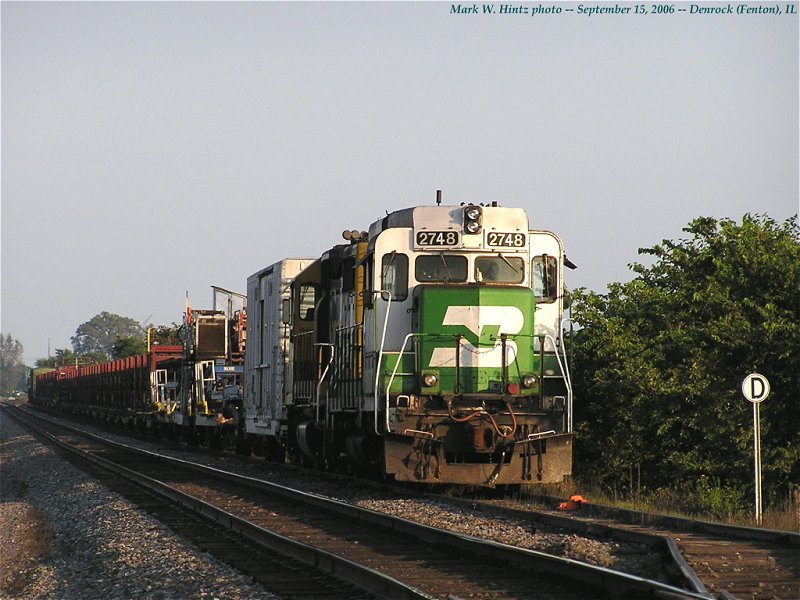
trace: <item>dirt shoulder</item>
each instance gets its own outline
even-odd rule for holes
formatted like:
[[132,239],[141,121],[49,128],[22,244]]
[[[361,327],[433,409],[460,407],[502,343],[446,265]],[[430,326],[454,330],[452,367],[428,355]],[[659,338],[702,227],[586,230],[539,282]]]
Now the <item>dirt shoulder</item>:
[[0,597],[24,597],[26,588],[40,567],[39,560],[49,555],[50,543],[53,538],[53,529],[40,513],[25,500],[27,484],[12,477],[4,476],[0,472]]

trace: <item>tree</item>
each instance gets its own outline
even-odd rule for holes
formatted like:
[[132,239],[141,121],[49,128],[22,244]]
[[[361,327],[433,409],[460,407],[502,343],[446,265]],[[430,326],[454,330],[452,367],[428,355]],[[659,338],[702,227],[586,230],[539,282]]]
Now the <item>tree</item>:
[[53,368],[67,364],[74,364],[74,353],[69,349],[65,349],[56,349],[54,355],[43,358],[38,358],[35,362],[35,367],[48,367]]
[[24,389],[24,385],[21,387],[19,382],[24,381],[24,375],[26,368],[23,362],[23,354],[24,350],[22,344],[8,333],[4,336],[0,332],[0,393],[7,394],[13,391]]
[[171,325],[161,325],[150,329],[150,337],[151,345],[183,345],[181,330],[183,326],[173,322]]
[[41,357],[36,359],[34,363],[34,367],[38,368],[42,368],[47,367],[51,368],[55,367],[55,361],[54,357]]
[[76,333],[71,339],[74,352],[79,355],[84,355],[94,352],[100,353],[106,357],[113,354],[113,346],[118,336],[127,337],[137,337],[144,340],[144,330],[138,322],[132,319],[103,311],[88,321],[78,326]]
[[106,355],[100,352],[91,352],[79,355],[74,353],[71,349],[63,348],[59,348],[54,351],[54,356],[44,358],[40,358],[35,361],[35,367],[48,367],[52,368],[64,366],[71,366],[102,363],[107,360]]
[[[115,359],[128,357],[138,355],[147,352],[148,345],[146,340],[138,336],[129,336],[119,335],[112,346],[111,357]],[[174,323],[170,325],[163,325],[149,328],[149,341],[151,346],[156,345],[182,345],[181,334],[181,327]]]
[[762,461],[765,490],[780,494],[800,481],[800,331],[800,236],[796,216],[779,225],[770,217],[745,215],[740,225],[729,219],[697,218],[684,229],[692,237],[674,242],[668,240],[639,252],[654,257],[654,265],[631,264],[636,277],[628,283],[611,283],[607,295],[578,290],[573,297],[573,316],[582,328],[574,335],[576,415],[576,471],[594,476],[610,489],[623,490],[638,487],[638,472],[645,487],[651,489],[682,482],[700,487],[713,480],[719,488],[735,490],[747,498],[752,485],[752,407],[742,397],[739,386],[746,375],[757,370],[771,381],[773,395],[761,405]]
[[139,337],[127,336],[117,336],[117,337],[112,347],[111,357],[114,359],[124,358],[145,353],[147,350],[147,342]]

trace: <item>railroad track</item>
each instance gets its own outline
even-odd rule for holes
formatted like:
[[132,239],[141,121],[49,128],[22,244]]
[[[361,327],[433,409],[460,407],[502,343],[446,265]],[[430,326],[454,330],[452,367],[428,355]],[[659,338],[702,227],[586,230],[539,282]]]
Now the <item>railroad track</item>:
[[[345,597],[480,598],[711,598],[708,594],[686,590],[607,569],[444,531],[265,482],[118,444],[46,421],[41,427],[50,429],[49,437],[100,464],[148,489],[148,493],[168,498],[167,505],[184,504],[228,529],[221,544],[227,562],[251,572],[260,568],[265,559],[254,557],[252,549],[230,550],[228,539],[245,538],[248,546],[267,544],[325,572],[318,579],[336,578],[339,596],[321,594],[316,597],[341,597],[343,586],[350,586]],[[219,530],[200,542],[216,554]],[[270,587],[268,578],[261,582]]]
[[268,548],[197,511],[189,510],[173,497],[161,490],[157,484],[151,485],[133,471],[109,463],[100,456],[85,453],[88,449],[87,439],[47,421],[36,419],[36,424],[31,420],[32,414],[23,420],[18,410],[11,411],[3,404],[3,411],[11,416],[20,424],[66,451],[67,459],[71,460],[81,469],[156,518],[179,535],[195,543],[200,549],[237,568],[285,599],[319,599],[346,600],[350,598],[373,598],[375,594],[368,594],[323,570],[310,573],[306,562]]
[[795,600],[800,598],[800,534],[796,533],[721,524],[589,504],[583,504],[579,510],[566,514],[555,510],[561,499],[538,495],[525,505],[507,500],[486,500],[486,506],[502,506],[531,515],[540,515],[540,520],[568,527],[572,524],[578,532],[606,528],[661,536],[680,553],[707,589],[720,598],[736,598],[744,600]]

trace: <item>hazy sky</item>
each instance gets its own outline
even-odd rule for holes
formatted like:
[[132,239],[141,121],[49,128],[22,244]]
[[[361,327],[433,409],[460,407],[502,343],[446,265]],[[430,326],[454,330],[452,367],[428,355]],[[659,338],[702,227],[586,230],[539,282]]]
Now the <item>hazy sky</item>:
[[577,3],[522,2],[517,7],[560,7],[561,15],[529,15],[493,14],[451,14],[451,3],[177,3],[1,2],[2,29],[2,331],[22,341],[28,363],[58,347],[68,347],[77,326],[104,310],[156,324],[181,321],[185,291],[196,308],[210,308],[212,284],[244,292],[247,275],[286,256],[315,256],[340,241],[342,229],[365,229],[387,211],[433,202],[440,188],[446,203],[497,201],[527,209],[533,227],[557,231],[578,270],[569,273],[568,285],[604,291],[607,283],[631,279],[628,263],[638,260],[637,248],[684,236],[681,228],[698,215],[740,219],[744,213],[767,213],[781,222],[798,211],[798,15],[693,15],[690,3],[676,2],[675,14],[580,14]]

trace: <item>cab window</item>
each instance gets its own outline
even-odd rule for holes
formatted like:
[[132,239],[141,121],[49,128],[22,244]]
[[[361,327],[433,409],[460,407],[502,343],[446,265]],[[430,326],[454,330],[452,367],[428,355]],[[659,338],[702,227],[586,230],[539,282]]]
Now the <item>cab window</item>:
[[555,257],[546,255],[541,255],[532,258],[532,270],[533,290],[537,303],[550,303],[556,301],[558,292],[557,269],[557,261]]
[[370,308],[373,306],[374,297],[373,294],[373,262],[374,258],[372,254],[368,254],[359,264],[361,265],[355,268],[363,268],[364,272],[364,282],[363,299],[365,307]]
[[313,321],[317,297],[316,286],[309,284],[305,284],[300,287],[298,300],[299,310],[299,318],[303,321]]
[[489,256],[482,256],[475,259],[475,281],[479,283],[521,283],[524,279],[524,262],[521,257]]
[[401,301],[406,299],[408,295],[408,256],[401,253],[393,252],[383,256],[382,260],[381,279],[381,289],[390,293],[393,301]]
[[355,287],[355,258],[348,258],[343,261],[342,266],[342,292],[348,292],[353,291]]
[[422,282],[466,282],[468,273],[467,257],[459,255],[445,255],[444,253],[435,255],[422,255],[417,257],[415,263],[415,276],[417,281]]

